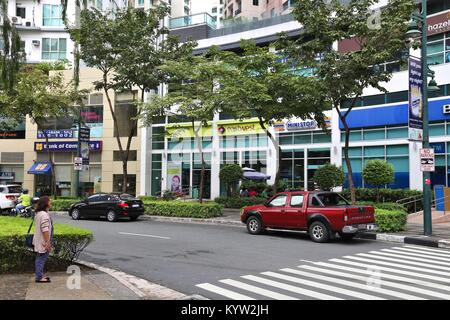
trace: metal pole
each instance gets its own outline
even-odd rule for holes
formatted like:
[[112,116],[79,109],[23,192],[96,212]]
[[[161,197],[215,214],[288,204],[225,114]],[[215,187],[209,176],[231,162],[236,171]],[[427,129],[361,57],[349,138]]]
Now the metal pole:
[[[427,0],[422,0],[422,43],[421,47],[422,63],[422,69],[424,81],[423,82],[423,148],[430,148],[429,140],[428,107],[428,75],[427,52]],[[423,172],[423,205],[424,235],[428,236],[432,236],[431,205],[431,187],[430,172]]]
[[[76,157],[81,157],[81,148],[80,137],[81,119],[81,107],[78,121],[78,136],[77,149],[77,153]],[[80,190],[80,170],[76,170],[75,187],[75,192],[77,197],[81,197]]]

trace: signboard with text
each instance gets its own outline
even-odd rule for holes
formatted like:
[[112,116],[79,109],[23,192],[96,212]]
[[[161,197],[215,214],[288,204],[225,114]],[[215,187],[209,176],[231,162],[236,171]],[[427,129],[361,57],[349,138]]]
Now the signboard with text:
[[[49,142],[48,144],[48,148],[53,152],[73,152],[77,151],[78,145],[78,141],[64,142],[58,141],[60,142]],[[89,142],[89,147],[90,151],[95,152],[103,151],[102,150],[102,141],[93,141]],[[38,152],[42,152],[47,151],[47,146],[45,142],[35,142],[34,147],[34,151]]]
[[40,139],[45,139],[47,134],[49,139],[51,139],[74,138],[74,134],[73,130],[69,129],[64,129],[62,130],[38,130],[37,134],[37,138]]
[[424,104],[423,89],[424,76],[422,68],[422,62],[420,58],[410,57],[409,62],[409,100],[408,113],[409,117],[408,126],[408,139],[412,141],[423,141],[423,108]]
[[420,149],[421,169],[422,172],[434,172],[435,170],[435,153],[433,148],[427,148],[423,149]]

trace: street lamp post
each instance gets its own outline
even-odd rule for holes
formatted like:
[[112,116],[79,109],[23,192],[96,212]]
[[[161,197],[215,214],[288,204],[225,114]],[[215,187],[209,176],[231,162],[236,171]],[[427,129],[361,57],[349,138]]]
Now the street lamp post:
[[[429,70],[427,60],[427,0],[422,0],[422,9],[420,13],[415,13],[411,16],[413,20],[408,28],[407,35],[411,38],[415,38],[421,35],[421,55],[422,69],[424,80],[422,85],[423,103],[423,148],[430,148],[429,137],[429,127],[428,104],[428,92],[431,91],[439,90],[434,79],[434,71]],[[423,172],[423,208],[424,230],[424,235],[428,236],[432,236],[431,191],[431,187],[430,172]],[[417,26],[418,21],[421,25],[420,31]],[[428,77],[431,76],[432,80],[428,84]]]

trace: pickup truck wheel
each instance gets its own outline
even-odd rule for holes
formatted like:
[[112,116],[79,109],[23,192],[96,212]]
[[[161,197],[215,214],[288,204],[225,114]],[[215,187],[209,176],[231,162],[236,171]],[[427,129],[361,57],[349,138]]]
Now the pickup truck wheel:
[[323,243],[328,242],[330,238],[330,231],[328,227],[323,223],[319,221],[315,221],[310,225],[309,229],[309,233],[310,237],[314,242]]
[[247,219],[247,229],[250,234],[255,235],[260,234],[262,231],[262,224],[260,219],[256,217],[253,216]]

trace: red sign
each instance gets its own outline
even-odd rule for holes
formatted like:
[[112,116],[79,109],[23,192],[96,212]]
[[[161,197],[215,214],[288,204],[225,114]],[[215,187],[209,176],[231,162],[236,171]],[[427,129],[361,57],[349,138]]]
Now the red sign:
[[443,33],[449,31],[450,31],[450,11],[449,11],[427,18],[427,24],[428,28],[427,33],[428,36]]

